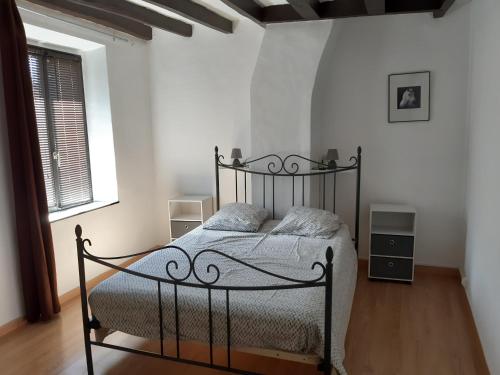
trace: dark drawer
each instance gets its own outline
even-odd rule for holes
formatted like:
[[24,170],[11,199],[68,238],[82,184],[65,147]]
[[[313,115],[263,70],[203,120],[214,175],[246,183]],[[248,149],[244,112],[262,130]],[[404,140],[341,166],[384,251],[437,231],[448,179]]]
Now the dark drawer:
[[176,221],[172,220],[171,223],[171,237],[174,238],[178,238],[191,231],[202,224],[201,223],[200,221]]
[[410,281],[413,277],[413,259],[393,258],[385,257],[371,256],[370,261],[370,277],[377,278],[401,279]]
[[388,255],[392,256],[413,257],[414,237],[410,236],[388,235],[376,234],[372,234],[371,241],[371,253],[377,255]]

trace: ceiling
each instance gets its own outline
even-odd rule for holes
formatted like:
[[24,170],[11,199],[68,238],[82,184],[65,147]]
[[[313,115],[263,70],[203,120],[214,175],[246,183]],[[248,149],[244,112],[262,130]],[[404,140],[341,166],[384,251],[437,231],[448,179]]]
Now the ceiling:
[[411,13],[430,13],[437,19],[444,16],[455,0],[24,0],[50,12],[58,12],[89,21],[144,40],[152,40],[152,28],[158,28],[185,37],[192,37],[193,29],[202,25],[226,34],[233,33],[238,18],[246,17],[262,27],[272,23],[313,21],[329,19]]

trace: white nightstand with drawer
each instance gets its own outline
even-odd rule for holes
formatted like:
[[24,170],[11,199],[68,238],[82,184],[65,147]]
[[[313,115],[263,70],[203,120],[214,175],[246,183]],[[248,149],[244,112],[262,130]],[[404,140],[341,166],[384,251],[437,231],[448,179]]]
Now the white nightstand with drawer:
[[206,196],[186,195],[168,201],[169,221],[171,242],[194,229],[202,224],[211,216],[213,215],[213,200],[211,196]]
[[410,206],[387,204],[371,204],[370,209],[369,274],[369,279],[376,279],[412,282],[414,278],[414,267],[416,224],[416,209]]

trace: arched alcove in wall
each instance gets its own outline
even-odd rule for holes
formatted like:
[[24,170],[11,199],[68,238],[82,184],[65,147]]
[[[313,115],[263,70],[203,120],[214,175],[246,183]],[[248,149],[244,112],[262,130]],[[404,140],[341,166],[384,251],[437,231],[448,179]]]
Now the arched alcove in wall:
[[[311,157],[311,100],[319,63],[332,28],[333,21],[321,21],[267,25],[251,83],[251,152],[256,156],[271,153],[298,153],[307,157]],[[276,197],[277,215],[282,216],[291,203],[291,186],[282,186],[276,185],[281,197]],[[254,201],[259,203],[263,200],[262,183],[255,180],[263,178],[258,176],[252,180]],[[306,184],[306,200],[309,201],[310,186]],[[271,199],[272,195],[267,193],[267,198]]]

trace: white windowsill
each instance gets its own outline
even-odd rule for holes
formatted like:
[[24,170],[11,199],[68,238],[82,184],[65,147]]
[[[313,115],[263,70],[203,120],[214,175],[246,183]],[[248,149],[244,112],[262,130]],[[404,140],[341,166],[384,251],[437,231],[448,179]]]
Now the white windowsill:
[[49,214],[49,221],[51,223],[81,214],[101,208],[113,205],[120,202],[116,200],[114,201],[99,201],[67,209],[50,213]]

